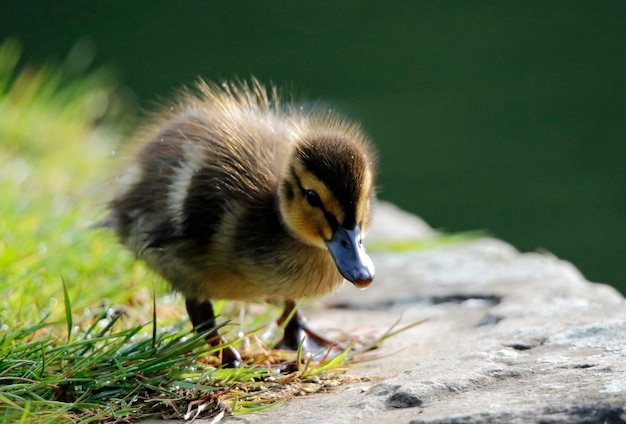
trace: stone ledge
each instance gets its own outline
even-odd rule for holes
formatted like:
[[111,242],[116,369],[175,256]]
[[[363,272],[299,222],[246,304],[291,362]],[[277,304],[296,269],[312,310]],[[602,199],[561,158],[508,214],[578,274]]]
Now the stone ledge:
[[[376,254],[377,279],[368,290],[360,292],[347,285],[335,296],[324,300],[330,309],[318,308],[309,313],[310,320],[317,328],[339,328],[350,331],[384,330],[400,318],[406,323],[428,318],[426,322],[386,341],[376,353],[383,358],[353,367],[350,374],[373,377],[371,382],[341,386],[335,393],[314,395],[290,400],[279,408],[251,415],[227,418],[226,422],[319,423],[488,423],[499,422],[522,423],[532,422],[553,423],[625,423],[626,417],[626,302],[618,292],[609,286],[587,282],[574,266],[553,256],[535,253],[520,253],[502,241],[487,238],[425,251]],[[417,218],[384,204],[377,211],[388,218],[378,220],[371,236],[381,239],[386,233],[385,226],[402,222],[412,237],[429,237],[435,233]]]

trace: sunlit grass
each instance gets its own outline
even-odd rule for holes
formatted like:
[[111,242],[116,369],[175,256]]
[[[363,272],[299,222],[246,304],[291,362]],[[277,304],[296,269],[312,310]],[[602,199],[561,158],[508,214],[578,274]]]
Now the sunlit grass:
[[[55,320],[62,305],[61,282],[64,278],[76,308],[87,308],[114,294],[133,293],[132,277],[120,278],[123,272],[133,269],[133,258],[119,249],[104,236],[90,232],[87,228],[102,202],[103,191],[98,185],[120,129],[112,123],[120,113],[121,101],[115,94],[117,88],[105,71],[88,72],[84,78],[76,78],[86,65],[76,59],[76,52],[63,64],[38,68],[26,67],[18,71],[19,47],[15,42],[5,42],[0,49],[0,191],[0,326],[8,328],[30,324],[50,314]],[[135,278],[141,278],[143,271],[134,269]]]

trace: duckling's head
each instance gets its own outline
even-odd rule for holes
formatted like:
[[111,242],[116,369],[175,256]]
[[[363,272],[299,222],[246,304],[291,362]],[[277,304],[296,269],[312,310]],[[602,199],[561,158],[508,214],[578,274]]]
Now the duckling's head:
[[349,126],[318,130],[307,134],[299,139],[284,172],[278,194],[280,214],[284,223],[294,237],[307,244],[328,250],[342,276],[359,288],[366,288],[374,278],[374,266],[363,246],[362,239],[370,221],[371,202],[374,196],[374,156],[364,135],[358,127]]

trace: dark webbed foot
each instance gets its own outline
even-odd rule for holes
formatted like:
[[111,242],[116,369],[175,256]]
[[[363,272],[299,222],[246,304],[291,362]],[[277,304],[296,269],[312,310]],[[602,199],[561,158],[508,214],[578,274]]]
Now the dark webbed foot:
[[279,319],[277,324],[281,325],[286,321],[293,312],[293,316],[284,328],[284,337],[276,346],[276,348],[293,350],[297,350],[302,342],[302,350],[313,354],[321,358],[325,356],[331,357],[335,357],[345,350],[343,346],[337,342],[329,339],[318,333],[308,326],[305,319],[299,310],[295,310],[297,305],[292,300],[285,302],[285,308],[283,313]]
[[[216,326],[215,317],[212,305],[209,301],[201,302],[191,299],[186,299],[186,307],[191,321],[194,328],[197,332],[201,332],[206,331]],[[220,354],[222,364],[227,367],[237,367],[241,365],[242,361],[241,357],[238,351],[229,345],[228,347],[221,349]],[[218,346],[226,342],[220,335],[218,331],[215,330],[207,334],[206,340],[212,346]]]

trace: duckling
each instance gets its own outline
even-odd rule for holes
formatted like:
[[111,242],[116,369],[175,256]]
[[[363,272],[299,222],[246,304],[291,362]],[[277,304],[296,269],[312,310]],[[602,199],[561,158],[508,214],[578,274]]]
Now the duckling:
[[[295,310],[297,300],[329,294],[347,280],[360,289],[368,287],[374,278],[374,267],[361,242],[369,225],[374,198],[375,156],[367,137],[359,126],[328,110],[316,109],[306,110],[290,101],[283,103],[277,87],[267,87],[254,80],[217,84],[200,81],[195,89],[183,92],[176,102],[156,113],[139,132],[135,150],[127,167],[118,179],[117,191],[110,203],[105,224],[115,231],[120,241],[183,295],[192,325],[199,331],[215,328],[215,317],[211,302],[216,299],[285,301],[285,308],[279,323],[291,318],[279,347],[295,349],[305,337],[307,350],[337,345],[309,328],[300,312]],[[222,364],[236,366],[242,361],[233,347],[222,351]],[[215,329],[207,339],[214,345],[221,343],[222,338]]]

